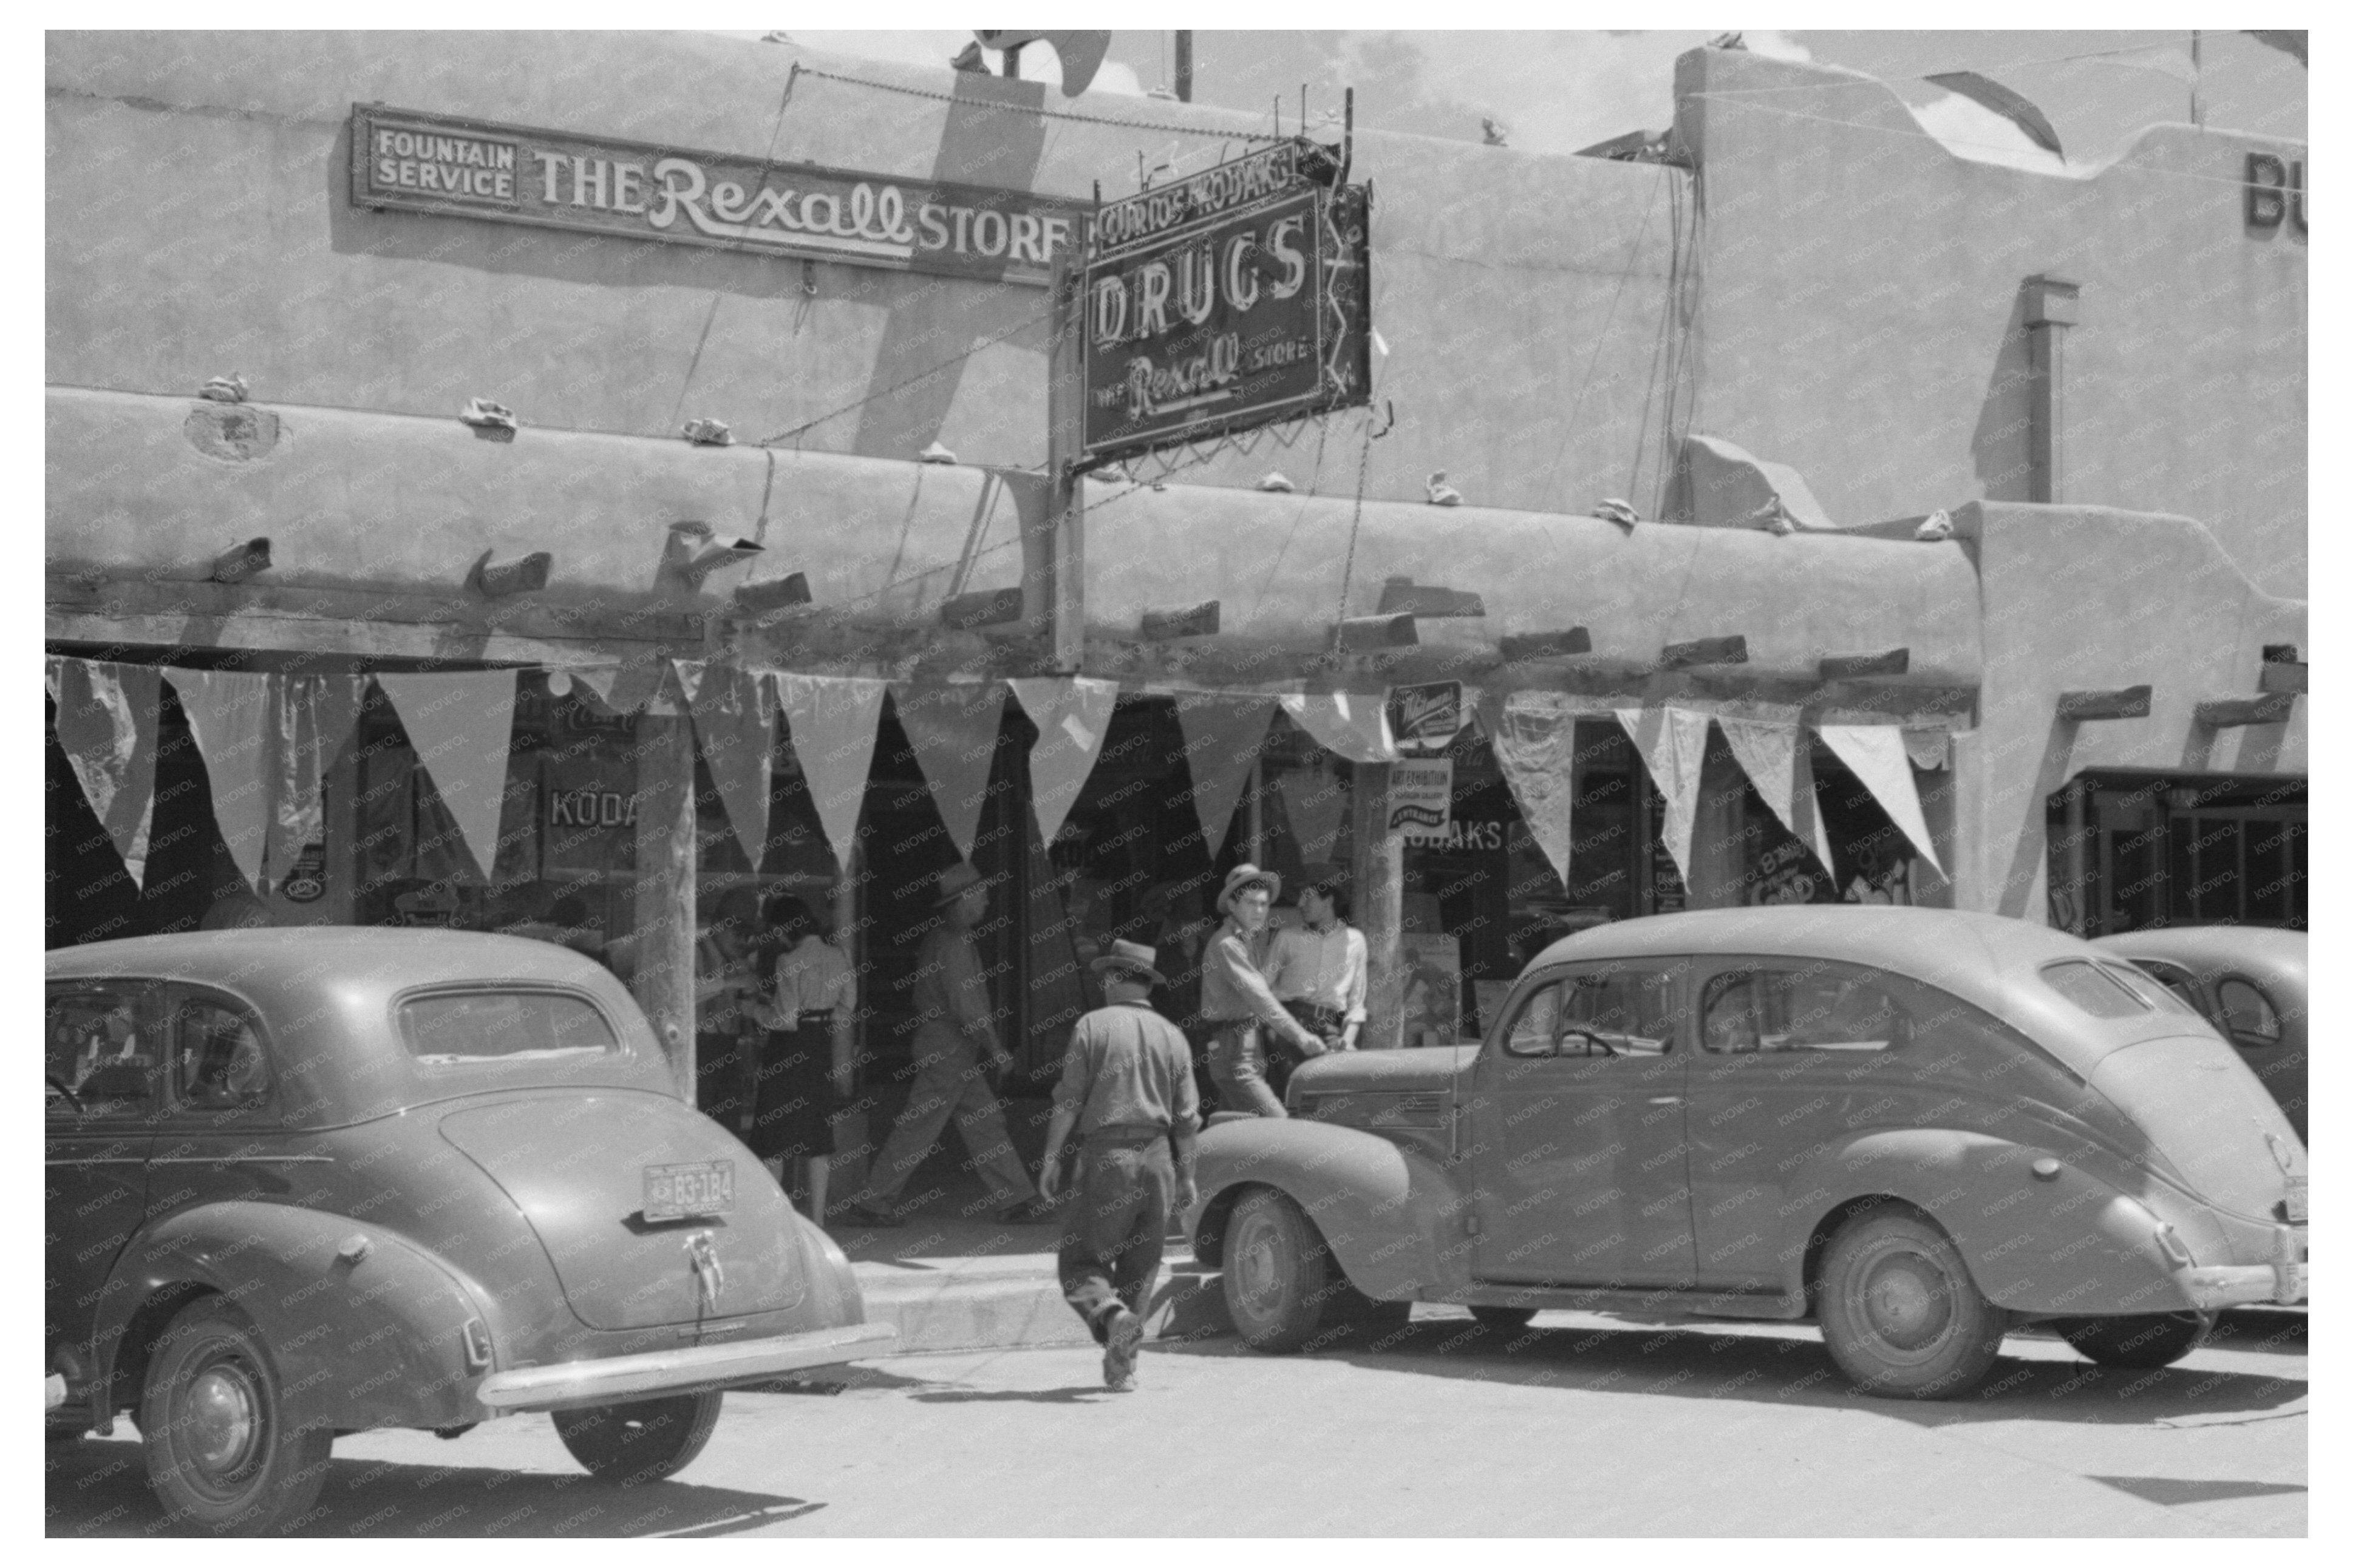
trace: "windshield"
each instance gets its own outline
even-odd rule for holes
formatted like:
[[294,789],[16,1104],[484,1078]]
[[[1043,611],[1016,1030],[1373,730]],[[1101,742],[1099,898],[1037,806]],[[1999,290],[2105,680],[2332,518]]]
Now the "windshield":
[[422,1064],[445,1065],[472,1062],[512,1062],[597,1057],[618,1052],[619,1044],[603,1013],[583,995],[552,991],[483,990],[438,993],[407,998],[397,1008],[401,1033],[413,1057]]

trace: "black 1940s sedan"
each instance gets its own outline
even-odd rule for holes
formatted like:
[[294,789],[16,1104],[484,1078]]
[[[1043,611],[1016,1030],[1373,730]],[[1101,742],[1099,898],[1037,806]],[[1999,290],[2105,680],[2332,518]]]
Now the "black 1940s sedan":
[[871,1353],[892,1331],[869,1324],[847,1259],[823,1233],[799,1217],[749,1150],[681,1100],[645,1017],[616,980],[594,963],[550,943],[467,933],[325,928],[206,932],[90,944],[48,954],[47,978],[47,1341],[53,1437],[70,1438],[134,1413],[155,1494],[184,1527],[256,1531],[298,1518],[317,1496],[334,1435],[388,1425],[452,1431],[502,1413],[548,1411],[570,1452],[599,1477],[659,1479],[690,1463],[710,1437],[724,1388]]

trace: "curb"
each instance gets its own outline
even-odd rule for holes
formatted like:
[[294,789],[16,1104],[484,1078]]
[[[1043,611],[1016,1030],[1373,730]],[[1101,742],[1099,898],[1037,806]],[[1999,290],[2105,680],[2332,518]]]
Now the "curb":
[[[949,1268],[912,1269],[871,1263],[855,1264],[868,1321],[892,1324],[899,1335],[889,1354],[937,1351],[1082,1345],[1093,1342],[1087,1327],[1065,1301],[1054,1272],[1053,1254],[952,1260]],[[1149,1339],[1195,1339],[1232,1333],[1217,1276],[1187,1262],[1179,1268],[1166,1266],[1145,1318]]]

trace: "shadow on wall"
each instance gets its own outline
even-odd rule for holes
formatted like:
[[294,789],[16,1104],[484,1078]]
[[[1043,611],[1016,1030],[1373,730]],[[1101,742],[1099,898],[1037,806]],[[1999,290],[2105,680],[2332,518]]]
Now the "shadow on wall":
[[2025,319],[2029,285],[2022,279],[1994,357],[1993,367],[1971,442],[1972,459],[1984,500],[2030,501],[2031,466],[2031,378]]
[[[332,250],[342,255],[364,255],[649,296],[636,319],[638,341],[670,332],[664,311],[706,336],[739,336],[746,323],[704,294],[770,303],[757,316],[758,345],[681,342],[644,387],[622,434],[672,436],[671,405],[698,358],[701,384],[741,379],[746,347],[781,367],[793,359],[871,358],[866,402],[808,433],[808,446],[904,459],[941,437],[976,342],[1009,331],[1016,348],[1044,349],[1046,290],[976,277],[950,278],[700,246],[629,239],[409,212],[372,212],[350,201],[351,128],[340,127],[323,174]],[[1044,121],[961,102],[951,108],[931,178],[1018,189],[1032,185],[1043,149]],[[517,320],[513,381],[467,386],[462,392],[511,402],[530,420],[522,390],[533,384],[549,355],[533,353],[532,339],[562,331],[544,321]],[[754,420],[793,421],[790,398],[780,398]],[[835,387],[850,379],[838,363],[817,379]],[[420,313],[434,313],[433,289],[418,295]],[[773,432],[772,425],[738,433],[755,440]],[[543,409],[543,422],[567,423],[561,412]],[[884,321],[877,342],[870,311],[877,309]],[[653,367],[617,365],[616,374],[643,374]],[[816,324],[807,345],[794,342]],[[815,321],[820,301],[829,320]],[[801,417],[834,413],[821,406]]]

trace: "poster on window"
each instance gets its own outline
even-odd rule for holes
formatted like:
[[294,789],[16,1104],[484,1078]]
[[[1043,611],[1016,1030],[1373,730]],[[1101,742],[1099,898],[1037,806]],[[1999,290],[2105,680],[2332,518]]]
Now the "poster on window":
[[1461,1029],[1461,962],[1459,938],[1450,933],[1406,932],[1400,934],[1401,956],[1406,973],[1402,1006],[1402,1043],[1408,1047],[1454,1045]]
[[1391,765],[1387,832],[1403,837],[1409,842],[1446,839],[1451,826],[1454,765],[1450,758],[1426,761],[1403,761]]

